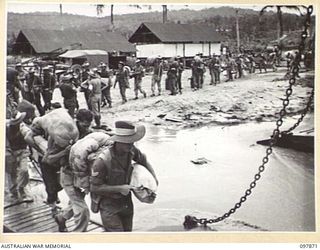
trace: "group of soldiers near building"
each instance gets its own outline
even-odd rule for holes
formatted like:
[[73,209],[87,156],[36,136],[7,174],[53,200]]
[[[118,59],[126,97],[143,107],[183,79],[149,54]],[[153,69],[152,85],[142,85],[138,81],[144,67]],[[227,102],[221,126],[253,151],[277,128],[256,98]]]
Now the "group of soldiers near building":
[[[106,63],[101,62],[98,68],[92,68],[87,61],[82,66],[82,72],[78,75],[70,69],[63,74],[57,77],[49,66],[43,67],[40,73],[37,74],[35,68],[31,67],[28,71],[24,70],[21,63],[16,64],[14,69],[13,67],[7,67],[7,81],[8,89],[16,102],[20,96],[35,105],[38,111],[41,116],[51,109],[51,104],[53,92],[56,87],[60,88],[65,108],[67,108],[72,117],[79,108],[77,96],[78,89],[83,92],[88,109],[92,111],[94,115],[94,119],[97,127],[101,126],[101,121],[100,113],[101,107],[112,107],[111,88],[119,85],[120,94],[123,104],[128,101],[127,94],[127,89],[130,88],[130,79],[134,78],[134,85],[133,89],[135,97],[134,99],[138,99],[140,92],[145,99],[147,94],[142,84],[142,80],[145,75],[145,69],[140,60],[136,60],[134,67],[132,69],[123,62],[119,61],[117,70],[111,70]],[[275,72],[279,63],[279,56],[275,53],[258,53],[256,54],[248,52],[239,54],[231,53],[223,55],[212,54],[209,58],[202,58],[201,54],[197,54],[192,60],[190,65],[191,71],[190,84],[191,90],[197,90],[203,87],[206,71],[208,70],[210,78],[210,85],[220,84],[221,80],[221,74],[226,75],[226,81],[232,81],[237,78],[242,78],[245,74],[243,72],[254,73],[257,67],[260,73],[267,72],[267,67],[271,67]],[[170,95],[182,94],[183,84],[182,79],[182,75],[186,68],[186,59],[178,56],[166,61],[160,56],[155,58],[152,64],[151,89],[151,97],[163,94],[162,79],[166,68],[165,90],[169,90]],[[288,54],[289,55],[286,59],[289,66],[294,59],[294,55]]]
[[[13,202],[32,201],[32,197],[26,188],[29,182],[28,163],[35,162],[40,169],[47,196],[46,203],[51,207],[52,215],[57,223],[60,232],[67,232],[66,221],[74,217],[75,226],[72,231],[81,232],[86,232],[90,217],[89,208],[85,201],[85,196],[89,193],[99,197],[98,209],[94,212],[99,212],[106,231],[132,231],[133,207],[131,192],[139,188],[129,184],[129,176],[133,168],[133,161],[145,167],[158,183],[154,170],[146,157],[134,144],[145,136],[145,127],[126,121],[117,121],[112,136],[100,131],[94,132],[91,126],[93,119],[99,126],[100,116],[100,104],[103,88],[101,79],[108,79],[107,74],[100,76],[102,70],[98,73],[91,70],[87,71],[87,78],[79,84],[77,77],[73,72],[69,71],[59,77],[59,85],[48,68],[42,70],[50,72],[39,76],[31,69],[22,76],[21,65],[16,65],[17,70],[9,66],[7,71],[6,148],[6,180],[5,199]],[[106,147],[102,149],[100,156],[93,160],[92,171],[81,172],[81,178],[85,175],[90,187],[86,189],[81,188],[74,182],[80,171],[74,168],[75,161],[68,159],[77,142],[84,140],[83,144],[93,148],[96,147],[96,141],[102,141],[107,137]],[[79,108],[76,96],[76,89],[80,85],[88,94],[89,109]],[[50,103],[49,107],[47,100],[52,100],[52,92],[46,93],[47,88],[53,91],[55,83],[59,86],[64,100],[64,108],[58,103]],[[58,194],[63,188],[69,199],[69,205],[60,212],[57,206],[60,202]],[[136,67],[136,91],[141,90],[141,78],[137,77],[141,68]],[[46,148],[42,148],[36,140],[39,136],[48,142]],[[83,155],[83,147],[78,147],[77,157]],[[44,101],[46,106],[42,108],[40,98],[49,98]],[[117,81],[121,84],[121,75],[117,73]],[[37,118],[35,106],[37,107],[39,115]],[[111,84],[106,81],[106,86]],[[50,74],[51,80],[47,80]],[[103,69],[105,65],[101,64]]]

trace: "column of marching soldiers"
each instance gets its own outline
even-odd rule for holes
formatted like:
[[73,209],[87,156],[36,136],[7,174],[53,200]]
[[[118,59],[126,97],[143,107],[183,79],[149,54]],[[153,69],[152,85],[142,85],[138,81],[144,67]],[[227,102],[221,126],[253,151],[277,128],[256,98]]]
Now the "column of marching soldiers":
[[[135,95],[134,99],[138,99],[139,91],[145,99],[148,95],[142,85],[142,80],[148,70],[151,74],[151,97],[163,94],[163,89],[168,90],[170,95],[182,94],[182,90],[187,84],[182,82],[182,75],[186,67],[186,59],[179,56],[166,60],[159,56],[152,61],[152,64],[148,63],[143,66],[141,60],[136,60],[132,69],[123,62],[119,62],[117,70],[110,69],[106,63],[101,62],[98,68],[91,68],[89,63],[85,62],[82,66],[82,72],[74,72],[71,68],[58,77],[50,66],[43,67],[40,72],[36,67],[30,67],[26,71],[21,63],[16,64],[14,69],[12,66],[7,68],[7,93],[17,104],[21,97],[35,105],[41,117],[52,108],[52,100],[54,89],[59,88],[62,96],[64,106],[73,118],[79,107],[77,96],[78,89],[83,92],[88,108],[95,114],[95,121],[98,128],[101,124],[99,118],[100,108],[105,106],[112,107],[111,88],[119,84],[119,89],[123,104],[127,102],[127,92],[130,87],[129,79],[134,79],[134,83],[133,90]],[[191,69],[190,86],[193,91],[203,88],[206,70],[208,70],[210,77],[210,85],[215,85],[221,82],[221,73],[225,76],[226,82],[244,77],[244,72],[254,73],[257,68],[261,72],[267,72],[267,66],[276,71],[280,63],[279,58],[275,53],[265,55],[262,53],[255,55],[249,53],[245,54],[212,55],[208,58],[202,58],[201,54],[197,54],[189,65]],[[98,105],[91,105],[92,98],[95,98]],[[288,60],[288,67],[293,59],[291,56]],[[162,81],[164,73],[166,72],[166,80]]]

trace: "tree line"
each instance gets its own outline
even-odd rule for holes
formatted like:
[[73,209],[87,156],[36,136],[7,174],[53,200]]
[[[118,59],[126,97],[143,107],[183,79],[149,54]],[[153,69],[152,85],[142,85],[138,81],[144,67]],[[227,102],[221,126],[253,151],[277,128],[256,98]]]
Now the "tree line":
[[[76,15],[66,14],[61,11],[58,13],[42,13],[20,14],[8,13],[8,22],[7,37],[8,46],[9,48],[21,28],[39,28],[56,30],[59,29],[74,29],[108,31],[118,31],[128,39],[142,22],[167,22],[197,24],[201,23],[212,26],[216,30],[222,34],[231,44],[236,40],[236,20],[235,13],[237,9],[229,7],[211,8],[198,11],[190,10],[186,7],[185,9],[172,11],[166,7],[163,8],[163,12],[150,11],[145,13],[133,14],[115,15],[97,18],[100,11],[97,12],[97,17],[91,17]],[[279,13],[275,12],[267,12],[261,15],[262,12],[252,10],[238,9],[239,15],[239,28],[241,44],[253,45],[260,44],[266,44],[271,40],[277,39],[279,35],[279,24]],[[281,17],[282,27],[282,33],[288,33],[292,31],[303,29],[304,17],[298,13],[294,14],[282,13]],[[116,8],[111,10],[116,13]],[[132,8],[138,8],[134,4]],[[313,17],[313,24],[315,18]]]

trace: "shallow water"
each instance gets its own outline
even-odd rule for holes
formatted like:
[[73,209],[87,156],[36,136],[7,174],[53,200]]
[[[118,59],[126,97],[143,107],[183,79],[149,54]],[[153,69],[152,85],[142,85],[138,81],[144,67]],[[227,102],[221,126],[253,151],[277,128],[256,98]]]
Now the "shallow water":
[[[181,226],[185,215],[189,214],[201,217],[211,216],[211,218],[222,215],[235,205],[241,198],[256,174],[265,154],[266,147],[256,144],[257,140],[269,138],[275,125],[271,123],[253,123],[227,127],[214,126],[180,131],[164,130],[153,126],[147,128],[147,136],[137,144],[140,149],[146,153],[156,172],[160,182],[155,203],[151,205],[140,203],[135,198],[135,212],[134,225],[136,231],[172,231],[183,230]],[[239,221],[230,228],[225,221],[212,226],[218,230],[233,231],[251,230],[247,227],[243,227],[244,222],[256,227],[271,231],[315,231],[314,154],[304,153],[289,149],[275,148],[258,183],[246,202],[241,207],[230,219]],[[207,164],[197,166],[190,161],[199,157],[204,157],[211,161]],[[313,127],[310,118],[296,131],[302,130],[303,126]],[[295,120],[291,118],[287,120],[288,128]]]

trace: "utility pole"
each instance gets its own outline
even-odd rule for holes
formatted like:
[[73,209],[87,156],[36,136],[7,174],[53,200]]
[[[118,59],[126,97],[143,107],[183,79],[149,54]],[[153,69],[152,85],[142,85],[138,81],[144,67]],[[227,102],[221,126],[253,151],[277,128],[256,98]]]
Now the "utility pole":
[[239,53],[240,50],[240,41],[239,26],[239,21],[238,14],[238,10],[236,10],[236,27],[237,43],[237,49]]
[[64,28],[63,24],[63,20],[62,15],[63,15],[62,8],[62,4],[59,4],[60,14],[60,30],[63,30]]
[[163,11],[163,23],[166,23],[167,21],[167,11],[168,13],[167,5],[162,5]]

